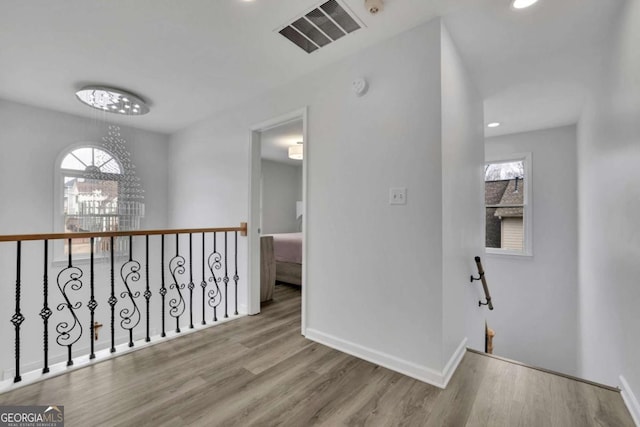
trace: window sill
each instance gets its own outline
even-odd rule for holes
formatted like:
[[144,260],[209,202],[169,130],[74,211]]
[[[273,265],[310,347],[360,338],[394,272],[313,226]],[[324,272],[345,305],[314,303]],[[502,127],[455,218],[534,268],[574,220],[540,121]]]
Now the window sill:
[[532,258],[533,254],[528,251],[517,251],[500,249],[492,248],[485,248],[485,254],[489,255],[493,255],[513,257],[519,257]]

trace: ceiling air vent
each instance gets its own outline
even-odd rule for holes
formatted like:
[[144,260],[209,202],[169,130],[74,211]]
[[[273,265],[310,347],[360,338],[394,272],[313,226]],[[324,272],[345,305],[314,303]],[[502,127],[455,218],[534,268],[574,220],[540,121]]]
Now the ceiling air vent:
[[313,52],[348,34],[353,32],[363,27],[359,20],[336,0],[329,0],[298,18],[278,31],[282,35],[308,53]]

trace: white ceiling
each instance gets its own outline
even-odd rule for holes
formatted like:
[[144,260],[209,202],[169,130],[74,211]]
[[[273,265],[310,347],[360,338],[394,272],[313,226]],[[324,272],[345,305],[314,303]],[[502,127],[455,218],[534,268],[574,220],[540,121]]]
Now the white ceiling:
[[623,6],[624,0],[541,0],[529,9],[518,11],[509,8],[509,0],[478,0],[445,18],[445,22],[485,100],[485,122],[502,122],[502,127],[486,130],[486,136],[520,132],[577,123],[588,88],[592,86],[617,15]]
[[297,142],[303,142],[303,124],[302,120],[295,120],[261,132],[261,158],[297,166],[302,166],[302,160],[288,159],[288,147],[297,144]]
[[586,87],[592,79],[608,32],[614,24],[614,17],[623,0],[542,0],[530,10],[519,12],[512,11],[507,0],[386,0],[384,11],[374,16],[365,11],[362,0],[344,1],[367,26],[309,56],[273,30],[322,2],[313,0],[132,0],[125,2],[102,0],[0,0],[0,98],[92,117],[97,113],[75,101],[74,91],[87,84],[106,84],[134,92],[150,102],[152,113],[139,117],[109,116],[115,121],[162,132],[173,132],[207,116],[231,107],[375,43],[438,16],[446,16],[446,22],[485,100],[485,118],[505,123],[495,133],[508,133],[576,122]]
[[345,0],[366,27],[312,54],[307,54],[274,31],[292,19],[322,2],[314,0],[147,0],[114,1],[102,0],[30,0],[26,1],[0,0],[0,98],[46,107],[90,117],[95,113],[78,103],[73,95],[76,89],[87,84],[104,84],[129,90],[151,103],[151,113],[141,117],[118,117],[118,120],[143,128],[167,132],[175,131],[216,112],[229,108],[271,88],[277,87],[360,49],[408,29],[445,11],[444,6],[459,1],[389,0],[384,13],[374,16],[365,11],[363,0]]

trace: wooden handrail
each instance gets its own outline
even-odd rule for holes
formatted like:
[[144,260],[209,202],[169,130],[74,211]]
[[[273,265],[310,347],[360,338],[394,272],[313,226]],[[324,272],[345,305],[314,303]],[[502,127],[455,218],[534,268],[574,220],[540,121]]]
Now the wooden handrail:
[[204,228],[190,229],[172,229],[140,230],[109,232],[86,232],[39,234],[7,235],[0,235],[0,242],[30,241],[39,240],[76,239],[80,239],[102,237],[119,237],[136,236],[159,235],[184,234],[209,233],[214,232],[232,232],[239,231],[241,236],[247,236],[247,222],[242,222],[239,227]]
[[487,305],[490,311],[494,309],[487,282],[486,283],[485,273],[481,262],[481,258],[476,255],[475,260],[479,274],[479,278],[475,278],[471,275],[471,283],[475,280],[481,280],[486,300],[485,304],[480,301],[478,306]]

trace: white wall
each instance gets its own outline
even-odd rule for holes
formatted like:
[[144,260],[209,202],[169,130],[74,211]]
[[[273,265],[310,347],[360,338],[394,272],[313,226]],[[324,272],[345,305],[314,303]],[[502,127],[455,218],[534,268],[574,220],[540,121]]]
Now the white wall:
[[443,335],[444,339],[443,360],[445,364],[458,346],[463,338],[468,337],[468,346],[479,349],[484,343],[484,311],[476,305],[481,293],[478,288],[469,287],[469,276],[475,269],[474,257],[484,252],[482,236],[483,222],[483,169],[484,149],[483,108],[482,99],[471,81],[453,42],[443,25],[442,30],[442,165],[443,181],[442,195],[443,227]]
[[302,183],[301,167],[263,159],[262,164],[262,234],[300,232],[300,222],[296,217],[296,201],[301,201]]
[[297,168],[297,174],[296,179],[299,184],[298,188],[296,190],[296,195],[297,201],[302,201],[303,199],[303,168],[302,166]]
[[[607,56],[603,61],[605,68],[580,122],[579,131],[580,223],[580,289],[579,294],[580,314],[579,323],[581,354],[580,374],[590,379],[616,385],[620,383],[618,376],[622,374],[639,399],[640,395],[640,350],[640,310],[637,305],[640,299],[640,167],[640,58],[640,1],[630,0],[625,4]],[[636,414],[640,418],[639,405]]]
[[[223,126],[213,126],[206,120],[171,135],[169,150],[169,202],[168,215],[170,228],[199,228],[237,226],[248,219],[248,170],[250,133],[238,116],[228,115]],[[247,313],[247,296],[245,287],[247,279],[247,237],[240,237],[238,243],[238,260],[240,281],[241,285],[239,289],[240,312]]]
[[[172,225],[196,225],[205,215],[193,211],[207,212],[209,219],[231,222],[247,216],[249,131],[252,126],[308,105],[308,137],[305,148],[308,162],[307,205],[307,336],[417,376],[433,380],[443,370],[442,214],[442,149],[440,22],[435,20],[374,46],[219,116],[207,119],[175,135],[171,143],[170,220]],[[408,187],[407,205],[389,206],[389,187]],[[365,97],[355,97],[350,88],[352,80],[362,75],[368,79],[371,88]],[[455,238],[477,242],[478,236],[459,235]],[[468,144],[472,132],[465,133],[460,144]],[[476,161],[476,168],[484,162],[481,155]],[[188,166],[193,174],[180,173]],[[457,327],[455,339],[462,339]],[[461,163],[472,161],[465,156]],[[473,246],[463,241],[462,247]]]
[[[353,56],[308,79],[319,83],[313,98],[309,100],[308,183],[307,217],[308,233],[308,329],[335,345],[356,346],[350,350],[369,352],[371,357],[400,359],[405,365],[442,370],[442,208],[440,68],[440,23],[433,21]],[[363,75],[371,82],[367,96],[358,98],[349,90],[350,81]],[[389,206],[389,187],[407,187],[407,205]]]
[[532,192],[531,197],[533,209],[533,257],[485,254],[484,263],[487,279],[495,307],[494,311],[486,313],[489,327],[495,330],[494,354],[569,374],[577,374],[577,265],[578,235],[576,219],[578,215],[577,200],[576,127],[570,126],[560,128],[487,138],[485,150],[488,158],[528,152],[532,153]]
[[[84,118],[7,101],[0,99],[0,145],[2,152],[0,159],[0,234],[54,233],[54,173],[57,157],[70,146],[82,142],[97,144],[106,133],[106,124],[101,120]],[[167,200],[168,136],[161,134],[121,126],[121,134],[125,140],[145,192],[146,214],[141,227],[149,229],[165,228],[167,224]],[[22,326],[22,357],[23,369],[30,369],[42,359],[42,321],[38,313],[42,306],[42,242],[24,242],[23,247],[22,272],[22,311],[26,319]],[[15,243],[0,243],[0,283],[4,284],[0,302],[0,312],[14,314]],[[109,276],[106,260],[98,260],[96,276],[96,297],[99,303],[96,319],[105,325],[96,344],[100,348],[108,347],[109,306],[107,302],[109,291]],[[56,286],[56,276],[62,265],[49,265],[50,306],[54,312],[50,326],[50,355],[53,363],[66,356],[66,349],[55,344],[55,325],[62,320],[70,320],[66,313],[57,312],[56,305],[63,300]],[[85,275],[82,290],[73,293],[72,299],[82,302],[82,316],[85,337],[74,348],[85,348],[89,346],[87,302],[89,298],[88,272],[86,262],[82,267]],[[13,369],[13,344],[5,346],[0,355],[0,371]],[[0,334],[6,342],[13,342],[13,326],[8,322],[0,322]],[[155,304],[160,274],[154,271],[150,275],[155,296],[152,307],[159,314],[159,305]],[[121,343],[127,337],[118,324],[118,339]],[[142,242],[136,242],[136,258],[140,260]],[[153,245],[152,252],[154,259],[159,260],[158,245]],[[135,333],[137,338],[144,336],[144,329],[140,326]],[[118,294],[123,288],[118,276],[116,289]],[[136,287],[144,286],[141,280]]]
[[[84,118],[16,103],[0,99],[0,116],[2,123],[0,134],[0,145],[3,150],[0,159],[0,194],[2,198],[2,208],[0,212],[0,234],[44,233],[53,232],[53,183],[55,163],[58,155],[74,144],[85,142],[96,144],[102,142],[102,137],[106,135],[106,124],[101,120]],[[146,215],[142,224],[144,228],[161,228],[167,225],[167,160],[168,136],[162,134],[121,126],[121,134],[125,140],[145,192]]]

